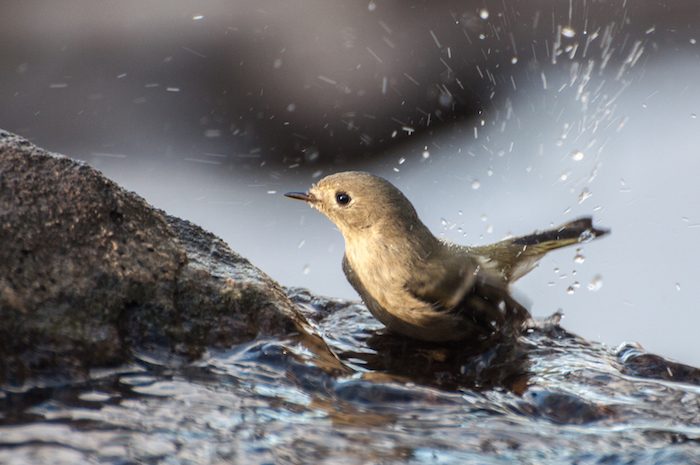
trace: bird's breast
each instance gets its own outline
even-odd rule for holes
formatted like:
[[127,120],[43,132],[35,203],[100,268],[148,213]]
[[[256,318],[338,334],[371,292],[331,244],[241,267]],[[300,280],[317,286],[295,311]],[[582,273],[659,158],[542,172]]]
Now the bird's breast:
[[407,312],[423,304],[411,296],[405,289],[405,284],[409,279],[412,265],[410,257],[411,253],[400,245],[379,238],[375,240],[366,240],[346,241],[346,255],[350,264],[366,290],[385,310],[393,314]]

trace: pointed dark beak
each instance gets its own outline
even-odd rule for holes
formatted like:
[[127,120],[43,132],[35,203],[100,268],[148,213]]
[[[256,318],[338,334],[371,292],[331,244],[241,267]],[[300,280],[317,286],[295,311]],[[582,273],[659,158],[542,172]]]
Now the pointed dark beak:
[[294,199],[301,200],[312,203],[316,201],[315,197],[309,193],[299,192],[289,192],[284,194],[287,197]]

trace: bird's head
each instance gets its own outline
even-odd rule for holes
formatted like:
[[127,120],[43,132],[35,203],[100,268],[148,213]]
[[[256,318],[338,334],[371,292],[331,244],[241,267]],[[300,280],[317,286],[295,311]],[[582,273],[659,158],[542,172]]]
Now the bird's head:
[[305,201],[328,217],[340,230],[346,236],[377,226],[390,225],[401,228],[405,227],[410,229],[415,224],[420,224],[414,208],[408,199],[398,189],[385,179],[365,172],[349,171],[327,176],[312,186],[307,193],[291,192],[284,195],[288,197]]

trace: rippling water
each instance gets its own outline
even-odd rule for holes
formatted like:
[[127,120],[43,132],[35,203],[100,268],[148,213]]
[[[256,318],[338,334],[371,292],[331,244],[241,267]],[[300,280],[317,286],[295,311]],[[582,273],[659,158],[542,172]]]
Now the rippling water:
[[134,365],[94,372],[90,382],[57,387],[32,387],[19,392],[0,392],[0,464],[150,463],[164,464],[224,463],[247,464],[505,464],[516,463],[551,464],[700,464],[700,370],[664,360],[629,344],[615,350],[568,334],[553,320],[524,336],[517,346],[496,346],[485,351],[414,343],[384,334],[362,305],[314,299],[303,291],[292,290],[293,296],[348,369],[342,373],[312,353],[301,340],[258,340],[224,351],[212,352],[193,364],[169,359],[163,354],[140,354]]

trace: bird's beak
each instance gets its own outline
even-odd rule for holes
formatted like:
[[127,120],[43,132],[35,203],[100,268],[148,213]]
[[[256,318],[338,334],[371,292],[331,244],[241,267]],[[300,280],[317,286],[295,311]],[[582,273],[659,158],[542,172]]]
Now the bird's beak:
[[285,196],[293,199],[302,200],[306,202],[312,203],[316,202],[317,199],[311,193],[297,192],[289,192],[284,194]]

